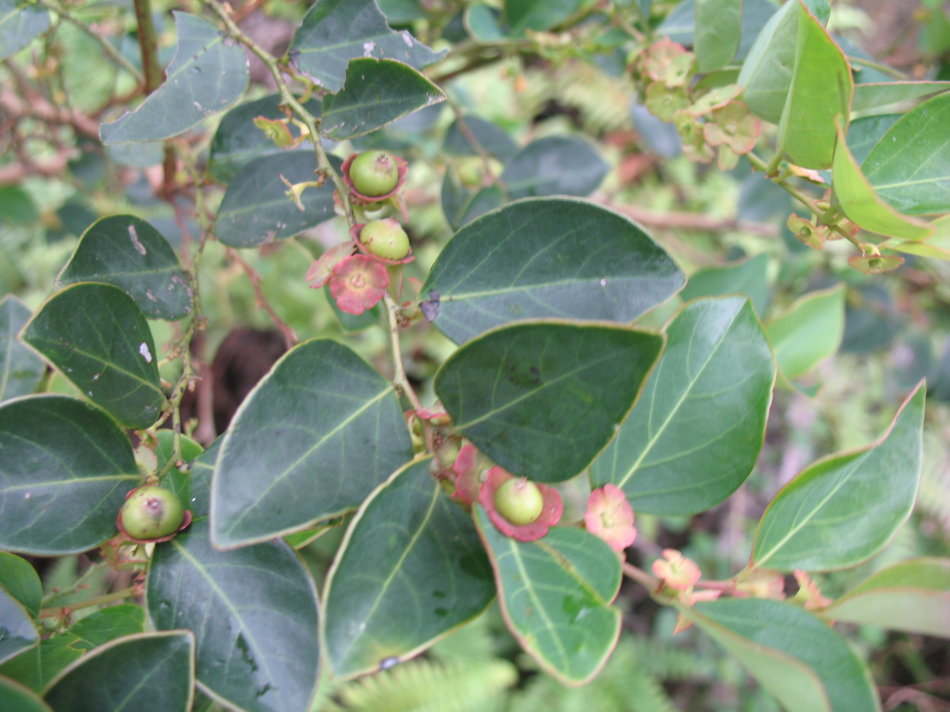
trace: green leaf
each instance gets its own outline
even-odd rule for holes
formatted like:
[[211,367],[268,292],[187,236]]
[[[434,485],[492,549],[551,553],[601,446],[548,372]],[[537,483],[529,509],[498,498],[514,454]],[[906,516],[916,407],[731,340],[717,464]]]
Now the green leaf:
[[166,402],[160,383],[155,345],[146,318],[130,296],[116,286],[98,283],[79,283],[67,287],[48,299],[24,329],[21,338],[44,356],[95,403],[108,411],[123,424],[136,428],[147,428],[158,419]]
[[20,398],[0,405],[0,512],[0,548],[39,555],[61,555],[88,550],[116,533],[115,519],[127,491],[133,488],[139,478],[130,443],[123,432],[104,412],[88,403],[67,396],[49,395]]
[[505,17],[510,25],[512,34],[524,35],[526,30],[539,31],[545,31],[562,24],[583,8],[592,4],[592,0],[504,0],[504,11]]
[[5,661],[36,645],[39,641],[39,634],[35,627],[29,611],[1,585],[0,587],[0,634],[0,662]]
[[699,72],[706,73],[719,69],[729,64],[738,49],[742,27],[742,0],[695,0],[695,27],[699,29],[694,34],[694,50],[696,53]]
[[6,59],[25,47],[35,38],[47,30],[50,25],[49,13],[47,9],[32,5],[28,5],[20,0],[0,0],[0,60]]
[[439,103],[445,99],[445,94],[427,78],[407,65],[392,60],[354,59],[348,66],[344,87],[337,93],[324,97],[321,131],[327,137],[337,140],[361,136],[383,127],[403,116],[419,109]]
[[761,518],[753,542],[752,563],[757,567],[788,571],[796,569],[818,571],[844,568],[855,565],[875,554],[888,542],[911,511],[919,483],[922,453],[922,428],[926,390],[921,382],[905,400],[887,431],[879,440],[855,451],[826,457],[805,469],[777,493]]
[[41,699],[28,688],[16,681],[0,676],[0,707],[7,712],[54,712]]
[[201,686],[232,706],[255,712],[309,709],[318,672],[317,596],[312,579],[291,548],[281,542],[270,542],[224,552],[211,547],[207,519],[199,519],[169,542],[157,545],[148,578],[146,600],[150,616],[158,630],[182,628],[194,631],[196,650],[196,674]]
[[551,322],[523,323],[496,329],[465,344],[445,362],[435,377],[435,392],[454,422],[455,428],[498,464],[514,474],[543,482],[558,482],[579,474],[611,439],[630,408],[664,343],[661,335],[608,325]]
[[752,111],[765,120],[778,124],[781,119],[792,77],[796,54],[799,5],[797,0],[784,3],[772,16],[758,34],[741,68],[737,83],[744,88],[742,98]]
[[427,314],[440,330],[459,344],[493,327],[520,320],[547,317],[608,321],[627,323],[674,294],[683,285],[683,275],[673,261],[638,225],[617,213],[585,201],[559,198],[521,200],[477,219],[461,229],[439,255],[420,293],[429,296]]
[[206,118],[227,108],[239,99],[247,86],[249,77],[248,61],[243,48],[208,21],[187,13],[174,11],[178,41],[176,53],[166,71],[166,81],[135,110],[110,123],[100,125],[100,135],[104,144],[161,140],[176,136],[202,123]]
[[901,562],[879,571],[839,598],[821,613],[835,620],[861,624],[869,624],[927,635],[950,637],[950,558],[919,558]]
[[779,128],[779,145],[794,163],[806,168],[822,169],[831,167],[837,139],[836,122],[840,116],[847,121],[854,87],[847,58],[822,25],[801,2],[799,2],[797,29],[797,43],[794,68],[786,101],[784,105]]
[[57,278],[57,287],[80,282],[101,282],[111,284],[125,291],[135,302],[147,317],[173,320],[186,316],[192,310],[192,295],[187,276],[167,240],[150,223],[130,215],[116,215],[99,219],[85,231],[70,260]]
[[775,375],[775,366],[770,348],[748,300],[733,297],[701,300],[689,304],[667,327],[667,345],[642,394],[612,442],[591,466],[591,479],[596,487],[610,482],[622,488],[637,511],[681,516],[708,509],[732,494],[750,474],[761,449]]
[[901,118],[901,114],[879,114],[853,120],[849,126],[846,138],[848,147],[856,163],[860,164],[870,153],[874,147],[895,122]]
[[[287,194],[288,188],[281,177],[293,184],[317,180],[315,154],[309,150],[299,150],[260,157],[243,166],[228,187],[217,213],[214,230],[220,242],[233,247],[256,247],[280,239],[289,238],[304,230],[334,217],[333,185],[330,180],[318,187],[306,187],[301,196],[302,212]],[[335,170],[339,169],[341,161],[331,156],[331,163]]]
[[950,90],[950,81],[900,81],[898,82],[864,83],[856,85],[851,108],[853,113],[860,113],[864,115],[886,113],[892,113],[894,105],[914,100],[934,94]]
[[335,678],[346,678],[378,669],[382,662],[410,658],[447,632],[480,614],[492,600],[495,592],[491,569],[469,515],[448,496],[443,487],[430,473],[429,459],[410,464],[377,490],[353,519],[327,579],[324,607],[323,632],[328,662]]
[[926,239],[933,232],[933,228],[920,220],[901,214],[879,196],[853,157],[846,142],[843,132],[840,125],[832,169],[832,182],[835,199],[844,214],[861,227],[866,230],[890,237],[918,240]]
[[689,277],[686,285],[680,293],[680,297],[686,302],[700,297],[733,294],[740,294],[748,296],[759,318],[765,315],[769,301],[768,270],[770,259],[767,254],[763,253],[756,256],[721,266],[700,269]]
[[476,3],[466,7],[463,13],[463,23],[469,35],[478,42],[492,42],[505,39],[508,35],[509,29],[506,25],[502,28],[501,19],[501,14],[496,8],[480,3]]
[[618,556],[604,541],[584,530],[571,527],[553,527],[543,538],[530,542],[521,542],[503,535],[496,529],[481,506],[476,506],[473,514],[494,570],[502,613],[510,630],[522,646],[544,670],[566,684],[579,685],[591,680],[604,665],[619,638],[621,612],[610,604],[619,591],[621,574]]
[[331,92],[338,92],[344,86],[344,73],[349,83],[348,63],[358,58],[391,59],[419,69],[440,59],[446,52],[434,52],[416,39],[406,30],[396,31],[390,29],[375,0],[322,0],[308,11],[294,36],[289,52],[298,69]]
[[42,594],[42,585],[38,574],[29,562],[9,552],[0,552],[0,587],[4,588],[11,596],[23,606],[32,617],[36,617],[40,609]]
[[[465,115],[464,120],[465,126],[482,148],[491,155],[503,161],[510,159],[518,150],[517,145],[508,132],[491,122],[472,115]],[[459,121],[455,121],[447,128],[443,141],[442,150],[449,154],[465,156],[477,156],[478,152],[459,125]]]
[[300,344],[284,355],[242,404],[223,439],[212,485],[211,509],[212,535],[216,546],[230,548],[287,534],[356,507],[375,487],[411,458],[411,443],[394,387],[348,348],[331,340],[313,340]]
[[904,116],[888,131],[862,164],[862,170],[878,195],[897,210],[911,216],[950,212],[950,133],[946,130],[950,122],[950,91],[928,100]]
[[[776,11],[776,6],[769,0],[742,0],[741,5],[741,38],[734,59],[737,62],[745,59],[759,33]],[[677,43],[687,46],[695,46],[695,0],[682,0],[667,16],[655,31],[656,37],[667,36]]]
[[28,307],[15,296],[11,294],[0,300],[0,402],[19,396],[31,394],[37,389],[46,369],[45,363],[19,341],[17,335],[30,318],[31,313]]
[[502,206],[506,201],[506,197],[499,185],[492,185],[476,190],[469,190],[461,184],[454,168],[450,166],[446,171],[443,180],[441,192],[441,201],[443,212],[451,228],[457,230],[477,218]]
[[795,378],[808,372],[823,360],[836,352],[841,342],[844,328],[844,314],[845,290],[842,284],[828,289],[815,291],[805,295],[795,302],[786,313],[765,325],[766,332],[775,350],[776,359],[781,370],[787,378]]
[[193,699],[194,673],[194,638],[191,631],[175,631],[137,634],[118,639],[98,648],[70,666],[53,682],[45,698],[54,709],[76,712],[101,712],[105,710],[159,710],[170,712],[190,710]]
[[747,667],[765,689],[775,696],[788,712],[872,712],[881,708],[866,669],[845,641],[822,621],[798,607],[775,600],[732,598],[696,604],[692,609],[681,609],[682,614],[695,623]]
[[882,245],[890,249],[935,259],[950,261],[950,215],[936,219],[930,224],[935,233],[925,242],[903,242],[899,243],[887,242]]
[[[223,116],[212,140],[208,162],[209,173],[217,180],[226,183],[232,181],[241,169],[253,160],[264,156],[277,154],[286,155],[287,151],[278,147],[265,133],[254,126],[253,119],[260,116],[270,119],[283,119],[287,117],[280,108],[281,98],[279,94],[272,94],[254,101],[242,103],[230,110]],[[303,105],[313,116],[320,117],[323,103],[318,99],[311,99]]]
[[582,139],[568,136],[551,136],[535,140],[517,153],[507,164],[500,178],[507,187],[511,199],[535,196],[560,195],[587,196],[597,188],[608,171],[608,166],[591,145]]

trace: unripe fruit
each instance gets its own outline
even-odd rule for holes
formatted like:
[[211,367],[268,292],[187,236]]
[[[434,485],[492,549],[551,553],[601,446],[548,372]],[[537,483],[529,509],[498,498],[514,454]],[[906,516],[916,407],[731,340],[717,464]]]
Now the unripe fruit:
[[393,157],[383,151],[368,151],[358,155],[349,166],[348,174],[354,188],[361,194],[372,197],[382,196],[392,191],[397,185],[399,177],[398,167]]
[[119,529],[135,540],[150,540],[170,535],[180,528],[185,517],[185,510],[178,496],[169,490],[154,486],[144,486],[132,491],[119,511]]
[[497,512],[513,524],[520,526],[529,524],[537,520],[542,513],[544,502],[543,495],[536,484],[524,478],[513,478],[500,485],[495,492],[494,503]]
[[401,260],[409,254],[410,246],[407,234],[397,221],[389,218],[369,222],[365,224],[360,232],[359,238],[365,248],[372,254],[388,260]]

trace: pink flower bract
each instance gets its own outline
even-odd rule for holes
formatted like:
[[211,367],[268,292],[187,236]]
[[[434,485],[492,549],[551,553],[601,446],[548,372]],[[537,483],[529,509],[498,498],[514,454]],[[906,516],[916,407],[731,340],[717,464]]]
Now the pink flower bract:
[[588,499],[585,515],[585,522],[587,530],[601,538],[616,551],[621,552],[634,542],[637,534],[634,524],[634,512],[623,491],[614,484],[608,484],[592,491]]
[[505,482],[514,477],[497,465],[489,470],[479,492],[479,502],[486,510],[492,522],[503,534],[519,541],[527,542],[539,539],[546,535],[550,527],[555,525],[560,520],[563,510],[563,505],[560,495],[556,489],[539,483],[535,483],[541,492],[543,499],[543,505],[541,513],[535,521],[525,525],[515,525],[496,511],[494,499],[497,489]]
[[456,500],[469,504],[473,504],[478,500],[481,486],[478,463],[477,450],[471,443],[467,443],[461,448],[452,468],[456,475],[455,480],[455,491],[452,496]]
[[357,316],[376,305],[384,296],[389,283],[389,278],[384,265],[363,255],[353,255],[343,259],[333,267],[329,282],[332,295],[341,311]]
[[683,592],[690,591],[695,584],[701,577],[701,572],[698,566],[691,560],[685,557],[678,550],[664,549],[662,553],[664,558],[653,561],[652,568],[655,575],[662,580],[664,584],[670,588]]

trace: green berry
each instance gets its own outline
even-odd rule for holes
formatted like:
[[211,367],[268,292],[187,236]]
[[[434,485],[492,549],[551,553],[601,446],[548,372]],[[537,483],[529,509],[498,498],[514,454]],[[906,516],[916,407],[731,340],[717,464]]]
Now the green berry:
[[541,515],[544,504],[543,496],[539,488],[535,483],[523,478],[513,478],[502,483],[495,492],[494,503],[497,512],[513,524],[520,526],[529,524],[537,520]]
[[401,260],[409,254],[410,249],[409,238],[400,224],[395,219],[388,218],[375,220],[365,224],[360,232],[360,241],[369,252],[381,258],[392,260]]
[[392,191],[397,186],[399,175],[398,165],[391,155],[381,151],[368,151],[358,155],[350,164],[348,174],[354,188],[361,194],[372,197],[382,196]]
[[176,494],[168,490],[155,486],[143,486],[133,491],[120,510],[121,529],[130,537],[141,540],[155,539],[172,534],[180,527],[184,519],[185,513],[182,503]]

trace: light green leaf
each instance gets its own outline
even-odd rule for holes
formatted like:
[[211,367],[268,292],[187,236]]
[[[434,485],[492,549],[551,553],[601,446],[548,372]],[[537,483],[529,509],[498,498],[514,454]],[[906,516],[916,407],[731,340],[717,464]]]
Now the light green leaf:
[[500,179],[507,186],[510,199],[536,196],[559,195],[586,196],[593,192],[601,183],[609,167],[592,146],[584,140],[568,136],[550,136],[533,141],[520,151],[507,163]]
[[752,563],[757,567],[788,571],[796,569],[815,571],[839,569],[855,565],[875,554],[888,542],[911,511],[919,483],[922,453],[922,428],[926,388],[920,383],[902,405],[888,430],[879,440],[853,452],[833,455],[818,461],[801,472],[778,492],[763,514],[754,537]]
[[763,253],[752,257],[720,266],[700,269],[690,276],[679,296],[686,302],[700,297],[739,294],[748,296],[757,315],[761,318],[766,314],[769,298],[768,270],[770,259],[767,254]]
[[9,552],[0,552],[0,586],[25,608],[31,616],[36,617],[40,609],[42,594],[42,585],[38,574],[29,562]]
[[935,234],[924,242],[905,242],[895,243],[891,241],[882,244],[882,247],[902,252],[935,259],[950,261],[950,215],[934,220],[931,224]]
[[554,527],[543,538],[530,542],[521,542],[503,535],[496,529],[481,506],[474,507],[475,520],[494,569],[501,609],[509,628],[524,648],[544,670],[566,684],[579,685],[591,680],[604,665],[619,638],[621,615],[618,609],[610,605],[619,590],[621,575],[618,556],[603,540],[584,530],[571,527]]
[[28,307],[15,296],[11,294],[0,300],[0,402],[19,396],[33,393],[38,387],[46,368],[46,364],[18,340],[17,335],[30,318],[31,313]]
[[892,113],[894,106],[934,94],[950,90],[950,81],[900,81],[897,82],[861,83],[856,85],[851,108],[852,112],[864,115],[887,113]]
[[750,474],[761,448],[775,375],[775,366],[770,348],[747,299],[733,298],[699,300],[688,305],[666,328],[668,343],[642,394],[616,436],[591,466],[591,481],[596,487],[610,482],[622,488],[636,511],[664,514],[684,515],[708,509],[732,494]]
[[737,83],[744,88],[742,98],[752,111],[762,118],[776,124],[780,121],[792,78],[796,55],[799,8],[797,0],[791,0],[776,11],[758,34],[741,68]]
[[[470,517],[431,475],[429,459],[409,465],[373,493],[353,519],[327,579],[323,623],[323,633],[329,664],[335,678],[346,678],[378,669],[381,663],[410,658],[446,632],[465,623],[483,611],[496,594],[491,569]],[[367,569],[366,561],[377,562]]]
[[694,32],[694,50],[696,53],[699,72],[706,73],[719,69],[729,64],[738,49],[742,27],[742,0],[695,0],[695,27],[699,29]]
[[1,585],[0,587],[0,634],[0,662],[5,661],[36,645],[39,641],[39,634],[35,627],[29,611]]
[[501,466],[516,475],[544,482],[568,480],[584,469],[613,436],[629,410],[663,345],[661,335],[608,325],[549,322],[522,323],[496,329],[466,343],[447,360],[436,375],[435,390],[458,431]]
[[[738,49],[734,58],[737,62],[745,59],[760,32],[776,11],[776,6],[769,0],[742,0],[741,35]],[[657,37],[667,36],[675,42],[687,46],[695,46],[695,0],[684,0],[676,5],[654,32]]]
[[842,284],[828,289],[811,292],[796,301],[786,313],[765,325],[766,333],[774,348],[779,367],[787,378],[795,378],[808,372],[823,360],[836,352],[841,342],[844,328],[844,310],[845,290]]
[[237,101],[247,87],[249,75],[248,61],[243,49],[236,41],[227,37],[214,25],[199,17],[182,12],[174,12],[178,41],[176,53],[166,71],[166,81],[134,111],[126,114],[115,121],[101,125],[100,132],[103,143],[110,144],[133,141],[153,141],[176,136],[198,125],[210,116],[227,108]]
[[26,3],[21,0],[0,0],[0,60],[6,59],[25,47],[35,38],[47,30],[50,25],[49,13],[47,9]]
[[0,676],[0,707],[7,712],[54,712],[51,708],[39,697],[26,687],[15,680]]

